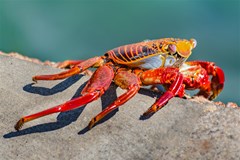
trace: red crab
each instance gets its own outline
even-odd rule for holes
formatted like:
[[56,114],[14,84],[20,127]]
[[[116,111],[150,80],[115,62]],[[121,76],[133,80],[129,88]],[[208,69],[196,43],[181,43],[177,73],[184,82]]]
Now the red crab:
[[90,121],[89,128],[91,128],[100,120],[105,116],[133,97],[139,90],[143,86],[160,84],[165,87],[166,91],[142,116],[147,116],[151,115],[163,107],[173,96],[184,97],[184,89],[192,90],[195,89],[200,89],[197,95],[201,95],[211,100],[217,97],[218,94],[222,91],[224,84],[224,73],[222,69],[217,66],[212,62],[196,61],[185,62],[187,58],[191,55],[193,47],[194,49],[197,43],[195,39],[186,40],[184,39],[166,38],[154,40],[141,42],[133,44],[121,46],[106,52],[103,56],[91,58],[85,61],[78,61],[70,60],[63,62],[61,66],[64,67],[71,65],[74,67],[58,74],[48,75],[38,75],[33,77],[33,81],[42,80],[52,80],[63,79],[80,73],[91,67],[95,67],[98,68],[91,77],[82,92],[81,91],[82,96],[76,98],[54,107],[34,114],[23,117],[15,124],[15,129],[18,130],[27,122],[43,116],[58,112],[63,112],[77,108],[87,104],[101,97],[111,84],[113,82],[120,87],[128,91],[119,97],[110,105]]

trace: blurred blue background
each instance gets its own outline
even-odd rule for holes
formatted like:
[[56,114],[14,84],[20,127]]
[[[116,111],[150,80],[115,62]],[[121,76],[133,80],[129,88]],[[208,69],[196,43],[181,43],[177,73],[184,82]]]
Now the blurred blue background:
[[237,102],[240,106],[240,76],[239,72],[240,66],[240,0],[151,0],[118,0],[112,1],[108,0],[0,0],[0,50],[4,52],[18,52],[27,56],[38,58],[42,60],[61,61],[69,59],[86,59],[97,55],[101,55],[106,51],[115,47],[122,45],[141,41],[145,39],[155,39],[167,37],[186,38],[195,38],[198,42],[197,46],[189,60],[203,60],[215,62],[225,70],[226,79],[225,88],[217,100],[220,100],[226,103],[230,101]]

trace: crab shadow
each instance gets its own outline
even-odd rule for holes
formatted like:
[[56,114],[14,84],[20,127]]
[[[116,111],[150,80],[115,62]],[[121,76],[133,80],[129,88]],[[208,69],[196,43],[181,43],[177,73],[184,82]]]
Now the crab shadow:
[[[25,135],[29,134],[47,132],[57,130],[69,125],[69,124],[76,121],[83,111],[85,107],[86,106],[82,106],[82,107],[72,110],[64,112],[58,114],[56,122],[53,122],[36,125],[22,130],[8,133],[2,136],[5,138],[11,138]],[[23,87],[23,90],[30,93],[37,94],[44,96],[49,96],[63,91],[68,88],[79,80],[80,80],[83,75],[76,75],[71,77],[70,77],[51,88],[41,87],[36,86],[35,87],[33,83],[27,85]],[[117,87],[114,83],[112,84],[111,84],[108,90],[103,94],[101,98],[102,106],[102,110],[103,110],[117,99],[117,95],[116,91]],[[159,94],[143,88],[144,89],[140,89],[139,93],[147,96],[154,97],[159,96]],[[108,120],[115,115],[118,110],[119,109],[116,109],[107,115],[97,123],[94,125],[96,126]],[[87,82],[86,82],[80,86],[77,90],[72,98],[73,99],[80,96],[82,91],[85,86]],[[88,126],[87,126],[77,133],[80,134],[78,135],[84,134],[89,130]],[[142,120],[149,118],[150,117],[140,117],[141,121]]]

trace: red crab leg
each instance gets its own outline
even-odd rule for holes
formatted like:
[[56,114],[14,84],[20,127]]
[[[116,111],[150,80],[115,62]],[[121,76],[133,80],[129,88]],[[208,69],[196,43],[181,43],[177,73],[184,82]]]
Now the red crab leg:
[[139,91],[140,87],[140,81],[138,77],[134,74],[126,71],[120,71],[115,77],[114,82],[119,86],[124,89],[128,89],[128,91],[116,99],[113,103],[103,110],[103,111],[93,118],[91,120],[88,126],[90,130],[98,121],[99,121],[103,118],[108,114],[119,107],[121,105],[128,101],[130,99]]
[[66,68],[70,66],[74,66],[78,64],[79,64],[85,60],[67,60],[63,62],[60,62],[57,67],[60,68]]
[[82,106],[96,99],[100,96],[100,93],[98,92],[93,92],[72,100],[68,101],[63,104],[45,110],[34,114],[23,117],[16,123],[15,128],[17,131],[20,130],[24,123],[25,123],[44,116],[59,112],[62,112],[74,109]]
[[102,66],[104,63],[104,59],[101,57],[94,57],[89,59],[85,61],[84,61],[81,63],[68,70],[57,74],[47,75],[37,75],[32,78],[34,80],[32,81],[43,80],[54,80],[63,79],[71,76],[74,75],[78,74],[91,67],[95,67]]
[[168,90],[151,106],[143,115],[144,116],[150,115],[156,112],[164,106],[168,101],[179,93],[183,94],[183,91],[184,87],[182,86],[183,82],[183,76],[178,70],[178,68],[160,68],[156,69],[144,72],[141,77],[143,83],[146,84],[168,84],[171,82],[172,82]]
[[32,120],[54,113],[68,111],[77,108],[89,103],[94,100],[95,100],[101,96],[109,87],[111,83],[114,76],[114,73],[112,68],[108,66],[103,66],[99,68],[98,68],[89,81],[82,92],[83,96],[73,99],[62,104],[46,110],[30,115],[23,117],[16,123],[15,128],[17,130],[19,130],[23,125],[25,123]]
[[[209,75],[212,75],[211,84],[211,88],[209,89],[213,92],[212,95],[210,95],[209,99],[212,100],[216,98],[222,90],[224,86],[225,78],[223,70],[219,67],[214,64],[216,63],[204,61],[190,61],[185,63],[192,66],[197,65],[199,65],[206,70]],[[205,94],[203,90],[202,92],[199,93]]]

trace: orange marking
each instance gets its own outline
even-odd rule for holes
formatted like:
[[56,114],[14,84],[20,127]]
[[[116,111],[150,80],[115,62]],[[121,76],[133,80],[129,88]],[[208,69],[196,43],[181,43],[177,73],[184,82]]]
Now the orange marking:
[[118,63],[124,63],[124,61],[117,57],[114,51],[113,50],[109,51],[111,52],[111,56],[115,62],[116,61]]
[[125,58],[121,53],[121,48],[123,47],[119,47],[118,50],[118,54],[127,62],[129,61],[125,59]]
[[136,61],[136,59],[133,52],[132,47],[133,49],[133,45],[129,46],[130,48],[130,52],[132,56],[132,59],[133,57]]
[[[136,45],[136,49],[135,50],[136,56],[138,56],[138,52],[137,48],[138,50],[138,45]],[[137,57],[137,59],[138,59],[138,58]]]
[[127,49],[128,45],[125,45],[124,48],[124,52],[126,56],[129,60],[127,61],[131,61],[131,59],[128,54]]
[[161,51],[160,46],[160,42],[157,42],[156,45],[158,50]]

